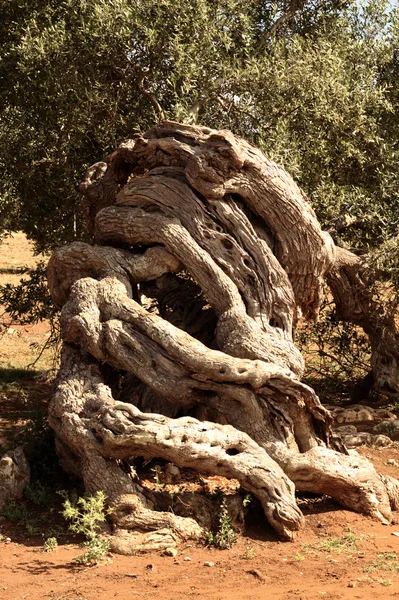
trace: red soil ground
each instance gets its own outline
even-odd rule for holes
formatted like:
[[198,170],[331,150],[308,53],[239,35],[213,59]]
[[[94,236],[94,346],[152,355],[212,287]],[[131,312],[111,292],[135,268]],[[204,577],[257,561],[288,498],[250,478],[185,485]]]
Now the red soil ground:
[[[94,600],[142,598],[177,600],[188,598],[207,598],[217,600],[256,600],[272,598],[278,600],[313,600],[325,597],[331,600],[390,598],[399,597],[399,537],[393,534],[399,531],[399,523],[386,526],[341,508],[328,499],[300,500],[306,519],[306,525],[298,540],[292,543],[279,542],[263,519],[249,526],[246,532],[230,550],[221,550],[183,543],[176,558],[152,554],[128,557],[113,555],[109,562],[93,567],[78,567],[72,559],[82,551],[76,543],[61,544],[54,552],[43,552],[43,538],[39,535],[28,537],[3,518],[0,522],[0,598],[9,600],[38,599],[67,600]],[[361,454],[371,457],[379,471],[399,476],[399,467],[384,464],[392,458],[399,463],[399,451],[387,449],[374,450],[362,447]],[[205,566],[209,561],[215,566]]]

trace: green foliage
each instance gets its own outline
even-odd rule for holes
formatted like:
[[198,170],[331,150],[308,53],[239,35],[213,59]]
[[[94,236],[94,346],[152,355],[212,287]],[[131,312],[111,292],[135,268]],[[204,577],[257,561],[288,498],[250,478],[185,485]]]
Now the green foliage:
[[377,580],[380,585],[387,586],[391,586],[393,582],[392,581],[391,579],[381,579]]
[[250,493],[246,493],[243,499],[243,506],[244,508],[248,507],[251,503],[253,499],[252,495]]
[[80,497],[75,501],[71,501],[66,494],[62,494],[65,498],[63,515],[66,520],[71,521],[69,529],[75,533],[84,535],[87,538],[83,545],[86,549],[84,554],[75,558],[77,563],[89,565],[96,564],[104,555],[109,550],[109,541],[100,536],[98,533],[102,523],[105,522],[106,518],[113,510],[106,507],[106,496],[102,491],[98,491],[94,496]]
[[387,571],[392,572],[399,573],[399,564],[397,555],[393,552],[387,552],[385,553],[379,553],[376,558],[370,563],[365,564],[363,568],[364,572],[371,573],[377,571]]
[[24,523],[28,518],[28,513],[27,508],[23,505],[14,500],[15,501],[6,502],[3,506],[1,510],[1,515],[8,519],[10,521],[14,523]]
[[216,532],[208,532],[207,537],[208,544],[216,547],[220,549],[228,549],[238,540],[232,526],[232,519],[228,510],[226,497],[222,495],[222,499],[220,505],[218,520],[218,526]]
[[334,303],[326,300],[323,305],[317,322],[303,324],[297,331],[296,342],[306,359],[307,369],[305,378],[307,383],[315,389],[323,402],[329,403],[339,400],[349,401],[355,391],[357,382],[364,380],[370,370],[370,362],[371,348],[367,337],[362,331],[351,324],[339,320],[337,316]]
[[246,548],[244,553],[241,556],[242,559],[246,560],[250,560],[256,557],[257,555],[256,550],[250,544],[246,544]]
[[108,551],[110,547],[110,542],[106,539],[98,536],[84,543],[86,549],[83,555],[78,556],[74,559],[78,564],[87,565],[94,565],[98,563],[104,556]]
[[298,562],[301,562],[305,560],[305,557],[299,552],[298,552],[294,555],[294,559]]
[[55,322],[56,312],[52,304],[46,281],[46,266],[44,262],[40,262],[35,269],[27,269],[25,272],[29,278],[23,277],[18,285],[7,284],[0,286],[0,304],[7,307],[10,317],[14,320],[22,324],[28,324],[35,323],[43,319],[50,319]]
[[39,480],[35,479],[30,485],[25,486],[24,491],[24,495],[27,500],[38,506],[45,507],[49,506],[50,502],[50,490],[48,486],[44,484]]
[[[305,1],[294,17],[277,27],[287,3],[283,0],[183,0],[177,3],[170,0],[83,0],[24,0],[2,3],[0,75],[0,233],[21,228],[35,243],[37,251],[50,251],[58,245],[86,237],[78,184],[85,168],[110,153],[120,141],[155,124],[163,113],[166,118],[230,129],[261,147],[268,156],[283,165],[306,191],[322,225],[330,231],[336,242],[362,252],[384,246],[377,262],[393,279],[393,307],[398,304],[397,241],[399,206],[399,87],[399,9],[385,0],[337,0]],[[21,286],[0,288],[0,300],[16,318],[28,323],[54,314],[43,279],[45,270],[41,264]],[[342,348],[361,347],[361,340],[348,343],[349,330],[342,329],[330,338],[336,365]],[[337,324],[327,315],[329,334]],[[313,333],[320,340],[326,324]],[[331,350],[321,346],[321,359]]]
[[368,258],[368,267],[377,274],[376,280],[371,290],[376,301],[383,299],[384,311],[396,311],[399,304],[399,238],[396,236],[388,239],[377,248]]
[[[260,145],[271,157],[284,164],[304,186],[324,223],[344,213],[363,220],[342,237],[363,247],[396,228],[398,199],[397,158],[398,109],[397,74],[398,10],[386,11],[386,0],[370,0],[362,7],[356,2],[322,1],[316,5],[309,1],[286,26],[269,35],[285,4],[282,0],[266,2],[234,0],[135,1],[74,0],[26,2],[3,3],[0,36],[3,51],[0,63],[0,147],[2,182],[0,209],[8,218],[3,220],[4,228],[21,228],[44,250],[86,235],[76,187],[84,168],[110,152],[121,139],[154,124],[159,117],[157,102],[167,118],[229,128]],[[148,93],[157,101],[151,104]]]
[[14,500],[5,503],[1,509],[0,514],[7,519],[13,523],[17,524],[25,528],[26,532],[29,536],[36,535],[39,530],[37,521],[31,516],[28,510],[24,504]]
[[352,532],[348,532],[340,538],[335,538],[322,540],[318,545],[321,550],[329,552],[333,551],[339,554],[343,552],[351,552],[360,550],[357,544],[359,538]]
[[329,553],[333,552],[338,554],[345,553],[352,554],[358,552],[359,550],[358,542],[366,536],[357,536],[349,527],[341,537],[330,538],[326,538],[315,544],[303,544],[302,549],[303,553],[309,553],[316,554],[319,552],[325,552]]
[[58,542],[56,537],[48,537],[45,541],[43,547],[43,551],[47,552],[51,552],[57,549],[58,547]]
[[[18,423],[6,433],[7,438],[11,447],[22,445],[30,466],[31,476],[31,484],[25,490],[25,497],[37,504],[44,505],[49,489],[43,482],[55,479],[59,480],[60,472],[58,457],[55,449],[54,432],[49,426],[47,417],[49,394],[49,388],[40,384],[37,372],[17,369],[0,369],[0,403],[3,399],[8,401],[12,399],[19,408],[24,423],[23,427]],[[14,420],[10,417],[10,423]]]
[[30,465],[32,486],[31,492],[37,500],[45,495],[46,486],[43,486],[41,482],[58,476],[60,471],[58,458],[55,448],[54,433],[47,421],[47,406],[37,406],[34,400],[31,403],[29,419],[23,429],[17,434],[15,439],[19,444],[24,444],[24,451]]

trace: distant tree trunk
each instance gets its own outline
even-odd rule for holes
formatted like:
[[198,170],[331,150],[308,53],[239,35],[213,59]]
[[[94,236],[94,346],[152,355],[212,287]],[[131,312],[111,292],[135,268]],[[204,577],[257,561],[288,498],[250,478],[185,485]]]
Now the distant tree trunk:
[[242,486],[259,498],[268,521],[283,539],[293,539],[304,521],[295,501],[295,490],[327,494],[345,506],[388,522],[397,497],[397,481],[380,477],[367,460],[349,454],[331,431],[331,418],[312,389],[301,382],[304,362],[292,339],[298,314],[315,319],[322,301],[325,277],[335,269],[337,251],[329,235],[322,232],[312,209],[291,177],[253,146],[227,132],[167,122],[123,144],[106,161],[91,168],[83,185],[96,246],[76,242],[56,252],[49,262],[48,277],[53,300],[62,310],[63,355],[57,385],[50,409],[50,422],[55,431],[63,468],[83,478],[87,491],[104,490],[114,507],[114,548],[125,551],[169,545],[182,537],[200,537],[203,533],[196,520],[156,511],[137,482],[130,459],[137,456],[162,457],[178,465],[238,479]]
[[345,249],[336,248],[336,258],[332,267],[326,275],[327,282],[332,292],[336,306],[337,314],[340,319],[363,328],[364,332],[368,335],[371,347],[371,371],[370,386],[377,394],[381,392],[399,392],[399,335],[396,328],[395,313],[389,303],[383,299],[377,300],[373,294],[373,285],[375,281],[375,275],[367,264],[367,256],[357,256]]

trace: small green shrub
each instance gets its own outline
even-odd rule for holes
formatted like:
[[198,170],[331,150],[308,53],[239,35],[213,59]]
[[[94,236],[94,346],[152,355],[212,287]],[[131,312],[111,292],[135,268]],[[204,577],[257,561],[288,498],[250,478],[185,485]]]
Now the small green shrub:
[[307,384],[314,388],[323,403],[336,403],[337,399],[348,401],[363,389],[365,397],[369,391],[365,379],[370,370],[370,344],[366,335],[354,325],[340,320],[337,314],[335,305],[331,298],[327,298],[322,305],[317,322],[306,322],[299,325],[296,335],[296,343],[306,359],[306,372],[303,378]]
[[24,526],[26,531],[28,535],[36,535],[39,530],[37,523],[30,515],[28,509],[22,504],[14,500],[4,503],[0,513],[0,514],[6,518],[10,521],[17,524]]
[[94,496],[84,497],[78,498],[76,502],[71,502],[65,493],[61,494],[65,497],[63,516],[70,521],[69,529],[75,533],[84,535],[87,538],[83,545],[86,549],[83,555],[74,558],[75,561],[81,564],[92,565],[97,563],[109,549],[109,541],[100,536],[98,532],[102,523],[106,520],[107,515],[111,513],[112,509],[106,507],[106,496],[102,491],[98,491]]
[[305,557],[299,552],[298,552],[294,555],[294,559],[299,562],[301,562],[305,560]]
[[257,555],[257,553],[255,549],[250,544],[246,544],[246,549],[244,553],[242,554],[240,558],[246,560],[250,560],[256,557]]
[[[23,430],[18,434],[17,439],[18,443],[24,445],[25,453],[31,468],[31,480],[36,484],[37,481],[44,481],[59,477],[60,470],[58,457],[55,449],[54,434],[47,421],[47,407],[36,406],[32,400],[30,407],[30,418]],[[38,499],[38,488],[35,495]]]
[[46,552],[51,552],[57,549],[58,545],[58,542],[56,537],[50,537],[46,539],[44,543],[43,550]]
[[220,549],[227,549],[237,542],[237,538],[232,526],[232,519],[228,510],[226,497],[224,495],[221,501],[218,522],[218,527],[216,532],[208,532],[207,537],[207,541],[209,545],[212,545]]
[[96,536],[90,540],[86,541],[83,545],[86,549],[83,555],[78,556],[74,559],[77,563],[85,565],[94,565],[98,563],[104,556],[108,552],[110,545],[110,541],[100,536]]
[[66,535],[66,532],[64,527],[58,523],[47,528],[46,533],[46,538],[54,537],[58,539],[59,538]]
[[251,503],[253,499],[251,494],[250,493],[246,493],[243,499],[243,506],[244,508],[248,507]]
[[45,507],[49,506],[50,502],[49,488],[45,485],[39,480],[37,480],[30,484],[24,487],[24,494],[25,498],[34,504],[38,506]]
[[35,519],[29,519],[29,520],[25,522],[25,528],[28,535],[31,536],[37,535],[39,533],[40,529]]
[[13,523],[24,524],[29,517],[28,511],[26,507],[18,503],[14,500],[5,503],[1,510],[1,515]]

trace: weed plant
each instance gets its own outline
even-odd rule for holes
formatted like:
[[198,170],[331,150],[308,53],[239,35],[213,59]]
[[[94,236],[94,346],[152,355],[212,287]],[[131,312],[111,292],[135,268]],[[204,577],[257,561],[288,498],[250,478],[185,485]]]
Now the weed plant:
[[220,549],[227,549],[237,542],[237,538],[232,526],[232,519],[227,506],[227,501],[225,496],[223,496],[221,501],[218,522],[218,526],[216,532],[208,532],[207,539],[208,544],[216,547]]
[[58,547],[58,541],[56,537],[50,537],[46,539],[44,543],[43,550],[46,552],[51,552],[57,549]]
[[245,552],[241,555],[241,558],[245,560],[250,560],[256,557],[257,555],[257,553],[255,549],[250,544],[246,544],[246,548]]
[[346,532],[342,537],[326,538],[315,544],[303,544],[302,549],[303,553],[317,554],[319,552],[334,552],[338,554],[345,553],[351,554],[359,551],[358,543],[363,536],[359,537],[353,531],[348,528]]
[[80,497],[75,502],[70,500],[65,492],[61,492],[65,499],[63,506],[64,508],[63,515],[66,520],[70,521],[69,530],[78,534],[84,535],[86,539],[83,545],[86,549],[83,555],[77,556],[74,560],[80,564],[89,565],[97,564],[104,556],[109,549],[110,545],[108,540],[99,535],[101,524],[105,522],[106,518],[113,510],[106,507],[106,496],[102,491],[98,491],[94,496]]
[[383,571],[388,572],[399,573],[399,563],[397,554],[394,552],[386,553],[379,553],[376,558],[371,563],[365,564],[363,568],[364,572],[368,573],[372,573],[376,571]]
[[13,523],[20,525],[24,527],[28,535],[35,535],[39,532],[39,528],[36,520],[32,518],[28,510],[25,505],[15,500],[10,501],[5,503],[2,508],[0,514],[7,519]]

